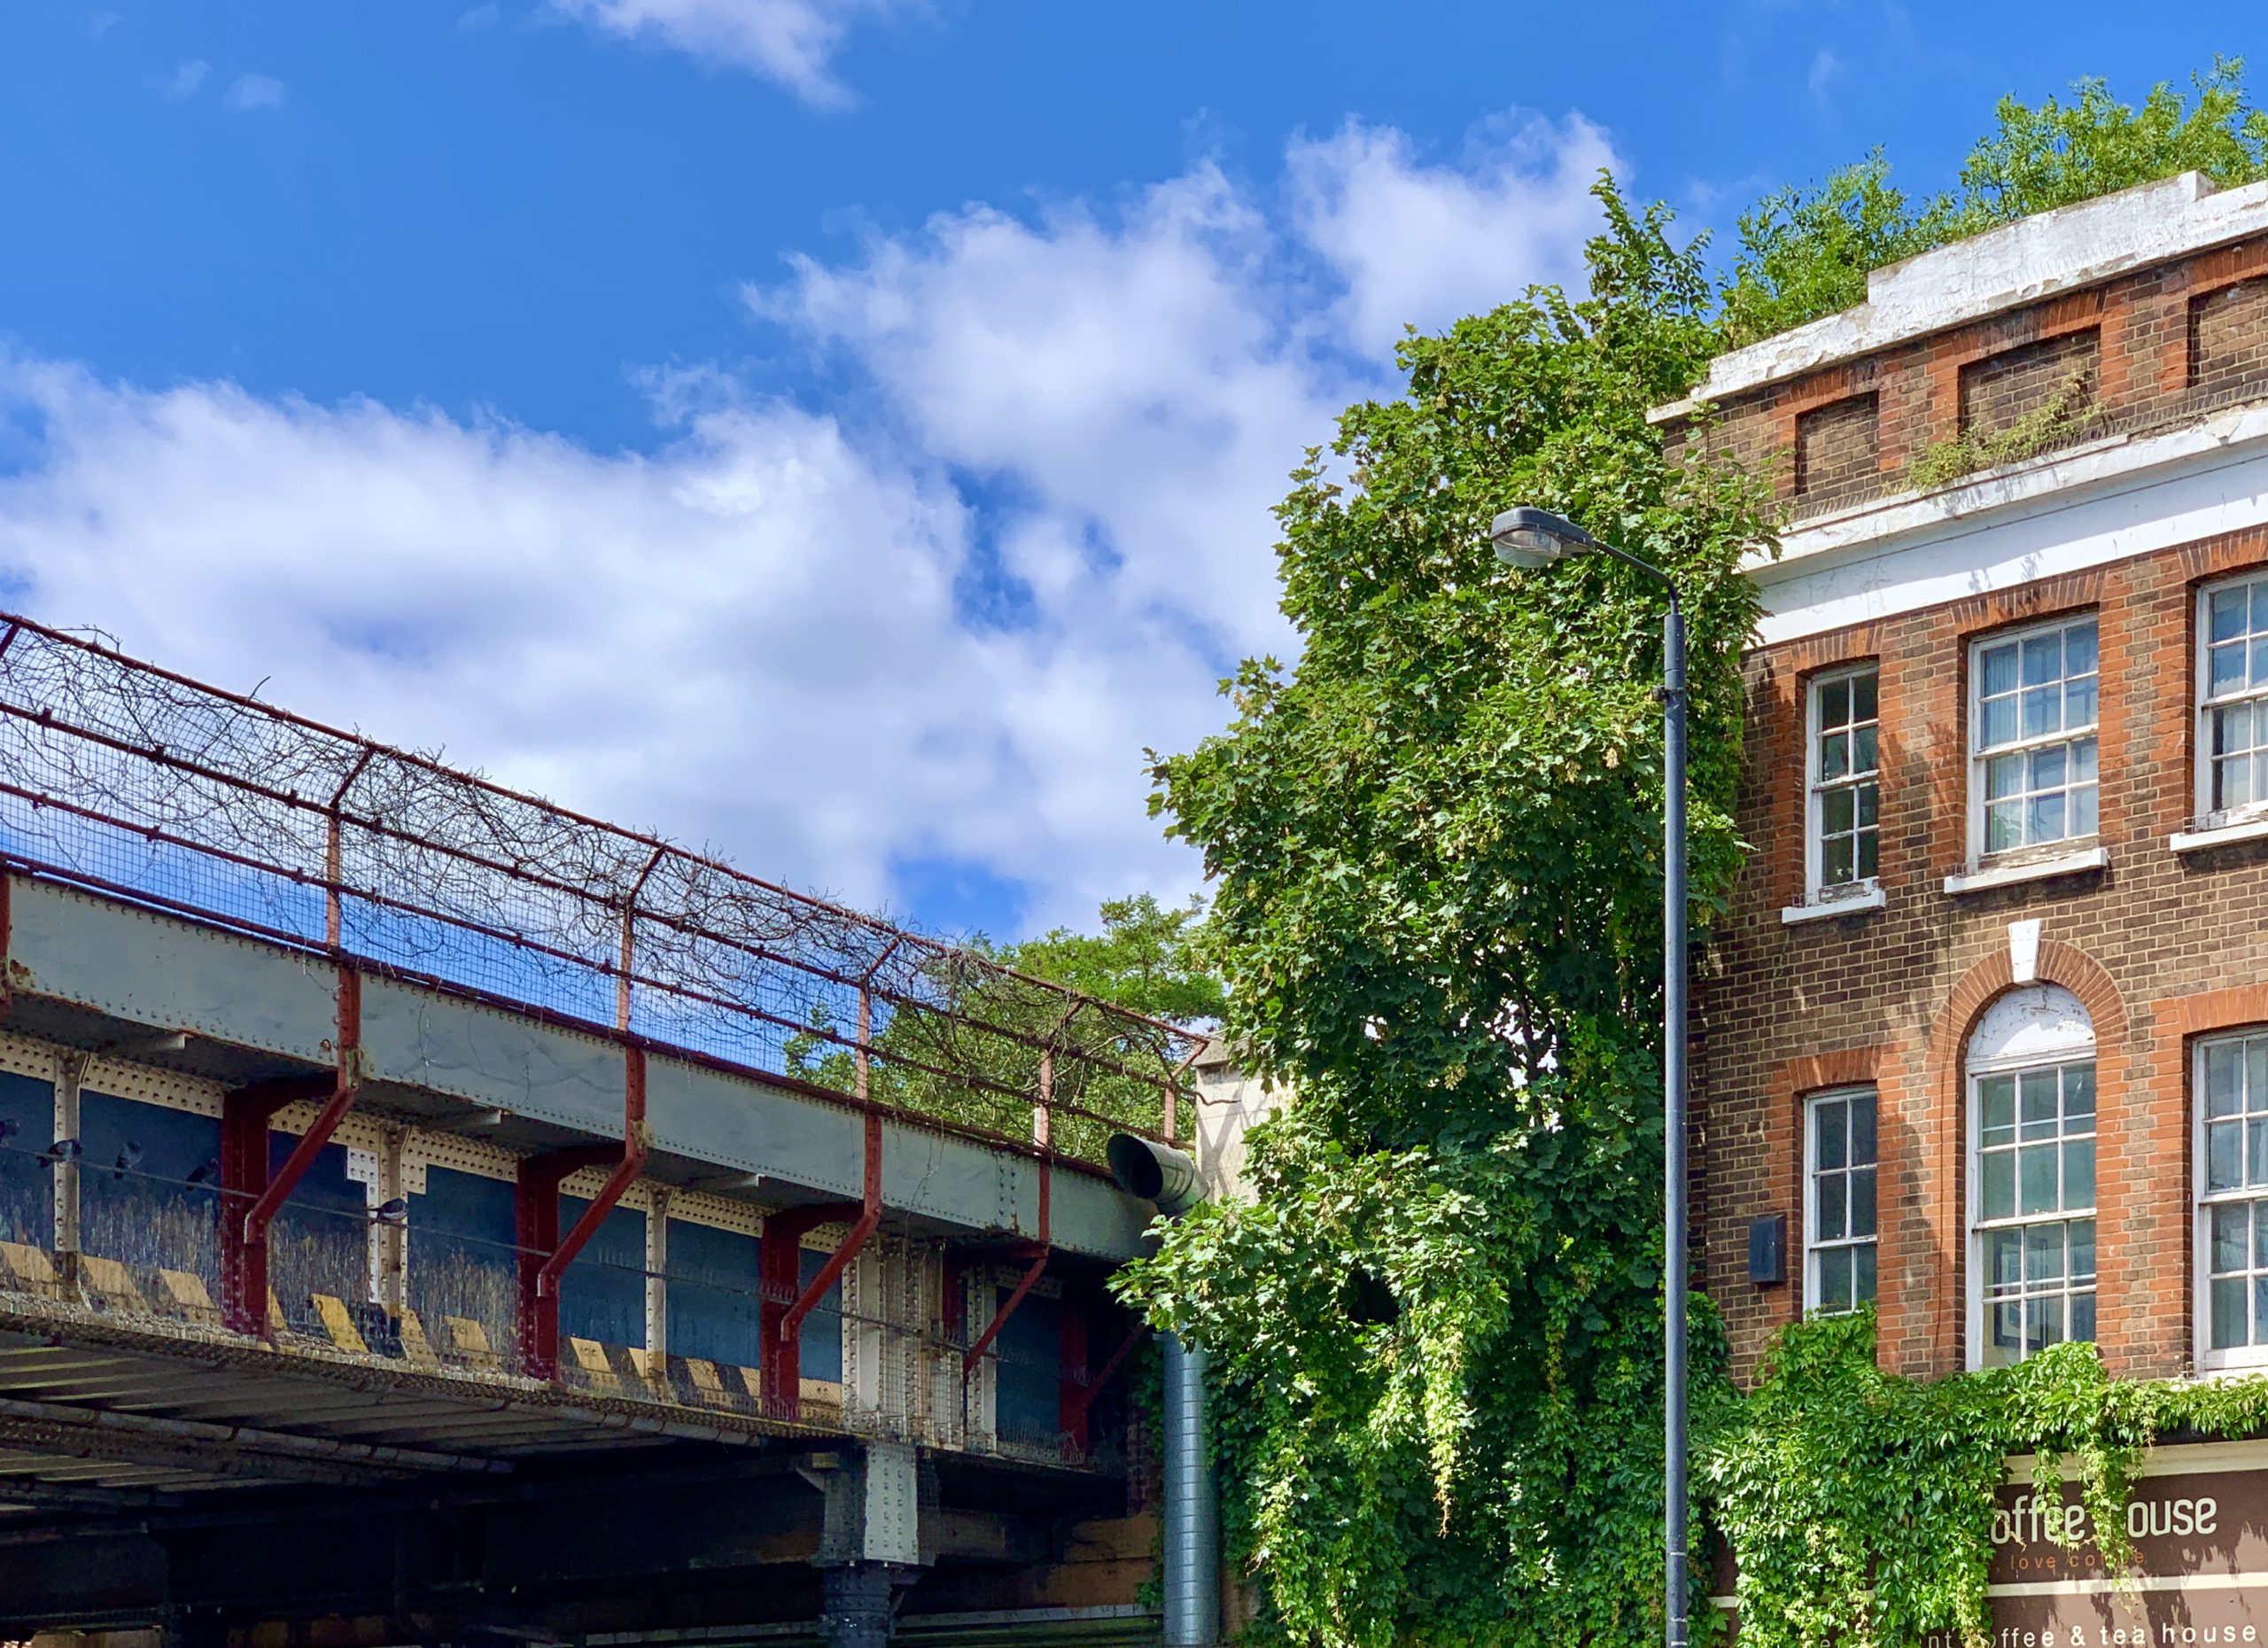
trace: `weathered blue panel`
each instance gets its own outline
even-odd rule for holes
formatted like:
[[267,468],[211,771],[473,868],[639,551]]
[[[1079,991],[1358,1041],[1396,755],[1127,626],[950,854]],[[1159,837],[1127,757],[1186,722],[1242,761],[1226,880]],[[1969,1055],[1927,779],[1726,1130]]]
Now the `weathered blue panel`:
[[[310,1295],[322,1293],[352,1305],[369,1298],[367,1195],[364,1187],[346,1178],[347,1155],[345,1147],[331,1142],[319,1152],[269,1225],[268,1284],[289,1320],[305,1325],[314,1322]],[[300,1141],[299,1135],[269,1131],[270,1174],[277,1172]]]
[[7,1137],[0,1140],[0,1239],[45,1248],[51,1248],[53,1225],[50,1170],[37,1155],[52,1144],[53,1089],[50,1083],[12,1074],[0,1074],[0,1123],[5,1126]]
[[494,1350],[509,1357],[513,1352],[517,1301],[514,1184],[438,1166],[426,1167],[424,1192],[409,1197],[407,1295],[437,1349],[449,1349],[445,1318],[460,1317],[479,1323]]
[[997,1337],[996,1426],[1001,1439],[1030,1446],[1052,1447],[1060,1427],[1061,1302],[1028,1294]]
[[[560,1328],[563,1336],[580,1337],[617,1346],[644,1346],[644,1271],[646,1216],[642,1211],[616,1206],[569,1265],[561,1279]],[[563,1238],[590,1204],[585,1198],[563,1195],[560,1199],[560,1230]]]
[[668,1345],[671,1355],[701,1357],[726,1364],[752,1368],[759,1365],[761,1334],[758,1284],[759,1240],[754,1236],[681,1220],[672,1220],[668,1229],[666,1274],[668,1278]]
[[[842,1282],[839,1277],[804,1320],[801,1331],[800,1378],[839,1382],[843,1376]],[[808,1287],[825,1266],[830,1255],[807,1248],[800,1251],[800,1287]]]
[[82,1248],[88,1253],[142,1267],[159,1266],[197,1273],[218,1299],[217,1232],[220,1122],[213,1117],[83,1089],[80,1098]]

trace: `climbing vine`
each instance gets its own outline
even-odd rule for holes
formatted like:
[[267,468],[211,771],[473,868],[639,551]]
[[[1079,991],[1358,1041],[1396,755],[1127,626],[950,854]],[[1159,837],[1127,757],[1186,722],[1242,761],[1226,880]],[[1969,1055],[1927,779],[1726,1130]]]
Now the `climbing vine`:
[[1802,1324],[1781,1334],[1767,1373],[1744,1402],[1719,1411],[1700,1450],[1700,1472],[1715,1525],[1737,1552],[1740,1641],[1751,1648],[1826,1648],[1827,1644],[1913,1643],[1942,1632],[1980,1648],[1992,1639],[1984,1601],[1997,1493],[2010,1456],[2033,1456],[2032,1493],[2055,1505],[2068,1481],[2085,1518],[2047,1518],[2042,1535],[2067,1549],[2092,1543],[2114,1577],[2132,1567],[2125,1505],[2144,1450],[2170,1434],[2240,1437],[2268,1431],[2268,1378],[2210,1382],[2112,1380],[2091,1343],[2054,1345],[2013,1366],[1922,1381],[1884,1372],[1876,1365],[1873,1314],[1869,1312]]

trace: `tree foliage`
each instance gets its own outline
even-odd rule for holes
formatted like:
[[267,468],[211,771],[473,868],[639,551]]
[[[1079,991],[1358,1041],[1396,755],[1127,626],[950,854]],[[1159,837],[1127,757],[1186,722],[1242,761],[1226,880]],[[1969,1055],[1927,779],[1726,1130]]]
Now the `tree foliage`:
[[1762,497],[1729,470],[1673,469],[1644,414],[1684,390],[1714,344],[1708,284],[1695,251],[1602,183],[1606,229],[1588,248],[1585,290],[1545,288],[1402,349],[1407,393],[1348,409],[1329,455],[1311,452],[1281,510],[1284,601],[1306,644],[1296,676],[1262,660],[1236,678],[1230,730],[1156,767],[1158,808],[1200,850],[1217,889],[1208,944],[1235,980],[1226,1028],[1300,1102],[1255,1137],[1256,1202],[1189,1217],[1125,1282],[1155,1317],[1216,1350],[1232,1389],[1222,1407],[1232,1512],[1288,1631],[1332,1642],[1639,1642],[1658,1627],[1659,1248],[1659,973],[1661,594],[1638,573],[1605,560],[1510,574],[1485,542],[1492,513],[1517,500],[1554,507],[1675,574],[1689,608],[1695,688],[1694,884],[1705,920],[1737,868],[1738,652],[1755,616],[1739,557],[1767,537]]
[[2213,69],[2193,77],[2193,97],[2159,82],[2138,107],[2117,101],[2101,79],[2080,80],[2067,100],[2051,97],[2035,108],[2011,96],[1997,104],[1994,128],[1972,146],[1953,190],[1916,198],[1891,184],[1890,162],[1879,152],[1810,187],[1790,187],[1767,197],[1739,220],[1739,250],[1723,301],[1728,340],[1746,344],[1863,301],[1869,271],[2019,218],[2194,169],[2223,186],[2268,177],[2268,113],[2252,105],[2244,89],[2241,59],[2217,58]]
[[[1000,944],[977,934],[961,948],[1007,969],[964,968],[932,980],[934,999],[956,1013],[1013,1032],[1010,1037],[968,1035],[946,1015],[905,1013],[874,1022],[866,1093],[877,1101],[1017,1137],[1027,1134],[1043,1084],[1042,1050],[1050,1044],[1067,1052],[1049,1062],[1045,1084],[1059,1102],[1095,1115],[1060,1115],[1051,1139],[1064,1154],[1100,1163],[1111,1120],[1158,1129],[1163,1123],[1163,1087],[1116,1072],[1122,1069],[1165,1078],[1188,1040],[1091,1010],[1067,1017],[1059,994],[1029,989],[1019,976],[1037,977],[1164,1023],[1194,1029],[1220,1019],[1224,1005],[1221,982],[1202,960],[1203,900],[1170,909],[1146,893],[1102,903],[1099,934],[1081,934],[1062,927],[1021,943]],[[806,1033],[789,1038],[784,1049],[787,1067],[803,1078],[848,1093],[858,1090],[857,1055],[825,1032],[850,1037],[857,1027],[838,1022],[822,1008]]]

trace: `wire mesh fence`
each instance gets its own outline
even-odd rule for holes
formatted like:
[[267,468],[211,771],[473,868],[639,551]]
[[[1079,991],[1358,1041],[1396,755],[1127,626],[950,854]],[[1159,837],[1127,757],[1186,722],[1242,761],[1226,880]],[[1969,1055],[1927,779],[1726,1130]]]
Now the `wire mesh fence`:
[[1114,1128],[1171,1139],[1185,1119],[1177,1088],[1200,1038],[843,906],[777,886],[664,841],[589,819],[412,752],[390,748],[151,666],[80,637],[0,614],[0,854],[19,868],[329,955],[354,967],[423,980],[995,1139],[1096,1163]]

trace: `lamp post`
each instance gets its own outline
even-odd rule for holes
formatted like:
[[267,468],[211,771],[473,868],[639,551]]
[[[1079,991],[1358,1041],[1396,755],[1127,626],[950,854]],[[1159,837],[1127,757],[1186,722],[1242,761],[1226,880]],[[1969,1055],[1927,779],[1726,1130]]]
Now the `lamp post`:
[[1687,1362],[1687,1092],[1686,656],[1683,619],[1676,583],[1660,568],[1596,539],[1566,519],[1539,509],[1520,506],[1496,516],[1489,534],[1497,556],[1511,566],[1535,569],[1580,554],[1601,554],[1635,568],[1661,585],[1669,596],[1664,627],[1662,699],[1665,722],[1664,1024],[1666,1248],[1665,1586],[1666,1648],[1688,1648]]

